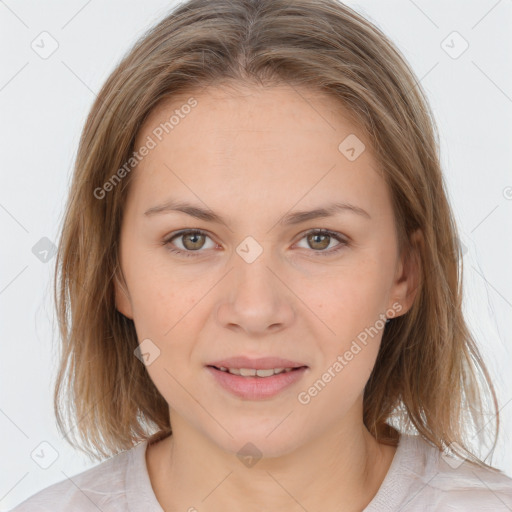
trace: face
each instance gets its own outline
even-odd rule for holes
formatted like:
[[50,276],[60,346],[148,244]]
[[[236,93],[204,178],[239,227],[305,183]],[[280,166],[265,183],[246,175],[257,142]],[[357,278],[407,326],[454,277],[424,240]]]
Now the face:
[[[120,260],[125,282],[116,282],[116,308],[134,321],[142,352],[147,352],[147,371],[170,408],[171,426],[184,425],[232,454],[250,441],[268,457],[286,454],[334,429],[362,428],[362,393],[374,365],[386,317],[398,316],[410,309],[412,281],[398,247],[390,194],[363,133],[351,123],[335,99],[306,90],[283,86],[270,88],[207,88],[199,94],[178,97],[154,110],[137,136],[135,148],[154,145],[135,170],[124,213],[120,244]],[[233,357],[247,357],[249,361],[227,361],[232,368],[296,368],[273,377],[232,375],[210,366]],[[346,205],[322,216],[293,214],[329,208],[335,203]],[[160,128],[175,113],[173,130]],[[261,361],[251,365],[258,358],[281,358],[288,361]],[[183,212],[172,208],[179,204],[194,207]],[[193,109],[183,107],[193,95]],[[197,213],[206,209],[211,217]]]

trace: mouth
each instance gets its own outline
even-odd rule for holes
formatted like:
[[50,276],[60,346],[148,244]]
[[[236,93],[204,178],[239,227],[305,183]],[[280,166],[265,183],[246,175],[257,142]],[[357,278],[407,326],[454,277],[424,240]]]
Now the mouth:
[[270,368],[230,368],[221,366],[219,367],[212,365],[207,366],[219,371],[243,377],[251,377],[266,378],[285,373],[296,371],[307,368],[307,366]]
[[[239,356],[231,357],[224,359],[210,362],[206,365],[219,369],[221,371],[244,370],[278,370],[278,372],[286,370],[294,369],[306,366],[305,363],[279,357],[268,356],[268,357],[253,358],[241,355]],[[251,376],[251,374],[247,374],[247,376]]]
[[[213,378],[212,383],[232,396],[245,400],[263,400],[272,398],[278,395],[287,389],[290,389],[300,381],[309,369],[307,365],[287,366],[274,366],[251,364],[249,369],[246,362],[244,366],[227,366],[211,364],[204,367]],[[268,366],[262,368],[259,366]]]

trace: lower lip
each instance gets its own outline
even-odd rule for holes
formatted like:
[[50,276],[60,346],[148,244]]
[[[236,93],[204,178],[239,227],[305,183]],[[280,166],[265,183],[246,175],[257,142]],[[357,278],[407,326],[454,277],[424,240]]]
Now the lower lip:
[[221,386],[228,391],[237,396],[249,400],[257,400],[271,398],[300,380],[308,367],[302,367],[298,369],[282,373],[268,377],[243,377],[219,370],[207,365],[207,369]]

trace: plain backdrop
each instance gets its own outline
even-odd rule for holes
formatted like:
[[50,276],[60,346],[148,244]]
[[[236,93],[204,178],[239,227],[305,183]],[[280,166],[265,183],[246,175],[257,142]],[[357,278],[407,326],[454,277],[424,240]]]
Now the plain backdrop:
[[[0,132],[1,150],[0,227],[2,235],[0,270],[0,331],[2,347],[0,362],[0,510],[7,510],[39,490],[97,464],[71,448],[57,432],[51,401],[57,361],[51,347],[56,334],[51,289],[55,261],[50,247],[56,243],[80,133],[94,98],[118,61],[144,31],[163,17],[176,3],[162,0],[131,1],[57,0],[44,2],[0,0]],[[502,434],[492,463],[512,476],[512,375],[511,369],[512,321],[512,169],[512,0],[414,0],[346,2],[379,26],[396,44],[408,60],[429,97],[440,129],[443,170],[464,247],[464,308],[498,389],[503,423]],[[44,59],[34,48],[41,37],[47,38],[46,48],[59,44],[53,54]],[[35,455],[43,452],[47,458],[43,468]]]

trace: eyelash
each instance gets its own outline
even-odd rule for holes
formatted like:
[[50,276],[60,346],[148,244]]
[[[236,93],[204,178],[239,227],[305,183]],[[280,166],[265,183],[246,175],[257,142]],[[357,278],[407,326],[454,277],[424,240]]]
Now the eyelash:
[[[340,242],[335,248],[327,251],[313,251],[316,256],[328,256],[339,252],[340,250],[349,245],[348,241],[339,234],[335,232],[325,229],[314,229],[304,233],[300,240],[310,235],[314,234],[327,235]],[[163,241],[163,244],[170,252],[187,257],[196,257],[195,253],[204,252],[200,250],[194,251],[185,251],[178,249],[170,248],[171,241],[182,236],[191,234],[192,235],[203,235],[210,238],[207,232],[199,229],[188,229],[190,230],[185,230],[172,234]]]

